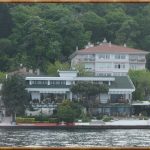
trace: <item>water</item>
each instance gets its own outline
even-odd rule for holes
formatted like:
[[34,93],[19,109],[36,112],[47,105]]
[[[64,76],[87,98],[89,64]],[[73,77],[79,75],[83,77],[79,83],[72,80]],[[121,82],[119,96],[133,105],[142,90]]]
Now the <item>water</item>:
[[13,130],[9,129],[9,130],[4,129],[0,129],[0,146],[31,146],[29,145],[36,146],[43,146],[60,147],[64,146],[65,147],[73,146],[74,147],[78,146],[82,147],[91,147],[96,146],[94,147],[103,146],[107,146],[105,147],[112,146],[119,146],[123,147],[128,146],[150,146],[150,130],[143,129],[139,130],[140,129],[128,130],[123,129],[113,130],[78,130],[72,130],[74,131],[66,130],[40,130],[34,129],[36,130],[26,129],[21,129]]

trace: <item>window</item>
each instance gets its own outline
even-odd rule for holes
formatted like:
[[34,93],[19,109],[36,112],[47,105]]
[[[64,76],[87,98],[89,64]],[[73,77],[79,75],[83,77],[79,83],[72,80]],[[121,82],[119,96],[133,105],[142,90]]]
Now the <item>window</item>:
[[130,64],[130,68],[134,70],[138,67],[137,66],[136,64]]
[[130,61],[137,61],[138,59],[138,55],[130,55],[129,58]]
[[105,57],[106,59],[110,59],[110,54],[106,54]]
[[116,64],[113,66],[117,69],[124,69],[125,68],[125,64]]
[[115,59],[125,59],[127,57],[124,55],[117,54],[116,56],[115,54]]
[[33,84],[44,85],[48,84],[48,81],[44,80],[34,80],[30,82],[32,83],[30,84]]
[[99,57],[99,59],[105,59],[105,55],[104,54],[100,54]]
[[59,81],[51,80],[50,83],[50,85],[65,85],[66,83],[66,81],[62,81],[58,80]]
[[121,57],[120,55],[121,59],[125,59],[126,58],[125,55],[121,55]]
[[112,64],[110,63],[100,63],[96,64],[96,67],[99,68],[111,68],[112,66]]
[[94,64],[86,63],[85,65],[85,69],[90,70],[92,70],[94,66],[92,65]]
[[99,59],[110,59],[110,54],[99,54]]

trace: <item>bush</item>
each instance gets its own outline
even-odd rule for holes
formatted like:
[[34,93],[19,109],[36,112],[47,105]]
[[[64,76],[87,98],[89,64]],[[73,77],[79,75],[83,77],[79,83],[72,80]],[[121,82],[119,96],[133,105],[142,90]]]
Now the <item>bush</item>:
[[80,117],[83,123],[84,122],[89,122],[91,120],[89,116],[88,115],[83,112],[85,111],[82,111]]
[[40,116],[35,116],[35,121],[43,122],[44,121],[49,121],[49,117],[44,115],[38,115]]
[[82,118],[82,122],[90,122],[91,119],[90,118],[86,116],[87,117]]
[[78,115],[77,114],[78,109],[76,108],[76,104],[73,104],[75,103],[68,101],[70,100],[65,100],[58,106],[57,111],[57,115],[59,122],[63,122],[62,121],[70,123],[68,122],[74,122]]
[[143,116],[148,116],[147,112],[146,111],[142,111],[141,114]]
[[19,123],[33,123],[35,120],[35,118],[28,118],[16,117],[16,122]]
[[145,116],[144,119],[144,120],[148,120],[149,118]]
[[95,118],[98,120],[102,120],[104,118],[102,117],[104,116],[100,115]]
[[49,123],[58,123],[58,119],[56,118],[49,118]]
[[112,117],[105,115],[104,115],[102,120],[105,122],[108,122],[112,120]]

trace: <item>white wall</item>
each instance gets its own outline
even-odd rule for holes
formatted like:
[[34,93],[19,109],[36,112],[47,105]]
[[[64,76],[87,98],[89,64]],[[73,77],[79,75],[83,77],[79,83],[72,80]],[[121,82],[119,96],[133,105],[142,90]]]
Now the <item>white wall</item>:
[[38,92],[31,92],[31,95],[32,99],[39,99],[40,101],[40,93]]
[[107,93],[105,94],[100,94],[100,102],[103,103],[107,103],[109,98],[108,94]]
[[[84,62],[84,57],[86,57],[89,55],[81,55],[79,54],[72,59],[72,66],[74,62],[75,63],[79,63],[78,64],[82,62],[85,64],[85,68],[91,68],[91,71],[95,71],[96,74],[101,74],[99,73],[105,74],[107,73],[117,75],[124,75],[128,73],[129,69],[134,69],[131,66],[130,59],[134,56],[129,56],[129,54],[120,54],[115,53],[111,54],[107,53],[96,53],[95,56],[95,65],[91,65],[93,61],[91,61],[91,64],[90,64],[85,61]],[[140,69],[145,69],[145,62],[139,63],[133,62],[131,62],[136,64],[135,70]],[[139,60],[137,59],[144,59],[145,57],[145,55],[136,54],[137,60],[138,62]],[[115,68],[115,64],[125,64],[125,68]],[[121,57],[122,58],[118,57],[116,59],[115,55],[116,56],[119,54],[119,56],[125,56],[125,58]],[[107,57],[104,56],[104,58],[99,56],[100,55],[104,55],[102,54],[106,55],[105,54],[109,56]],[[120,74],[117,74],[118,73]]]

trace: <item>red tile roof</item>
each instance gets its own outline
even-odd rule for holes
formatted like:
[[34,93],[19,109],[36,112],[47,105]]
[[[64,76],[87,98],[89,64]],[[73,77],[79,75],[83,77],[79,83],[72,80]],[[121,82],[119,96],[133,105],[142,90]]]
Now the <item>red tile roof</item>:
[[95,46],[79,50],[78,52],[80,53],[81,52],[91,52],[89,53],[93,52],[91,53],[95,52],[94,53],[98,52],[102,52],[109,53],[107,52],[112,53],[143,53],[147,54],[149,52],[145,51],[132,48],[130,48],[122,46],[112,44],[108,43],[102,43],[102,44]]
[[102,42],[104,43],[99,44],[101,45],[93,46],[83,49],[79,50],[77,50],[69,57],[70,59],[77,55],[78,54],[87,54],[91,53],[89,54],[93,53],[91,54],[96,53],[118,53],[133,54],[145,54],[145,55],[149,53],[148,51],[140,50],[136,49],[123,46],[121,46],[105,42],[106,43]]

